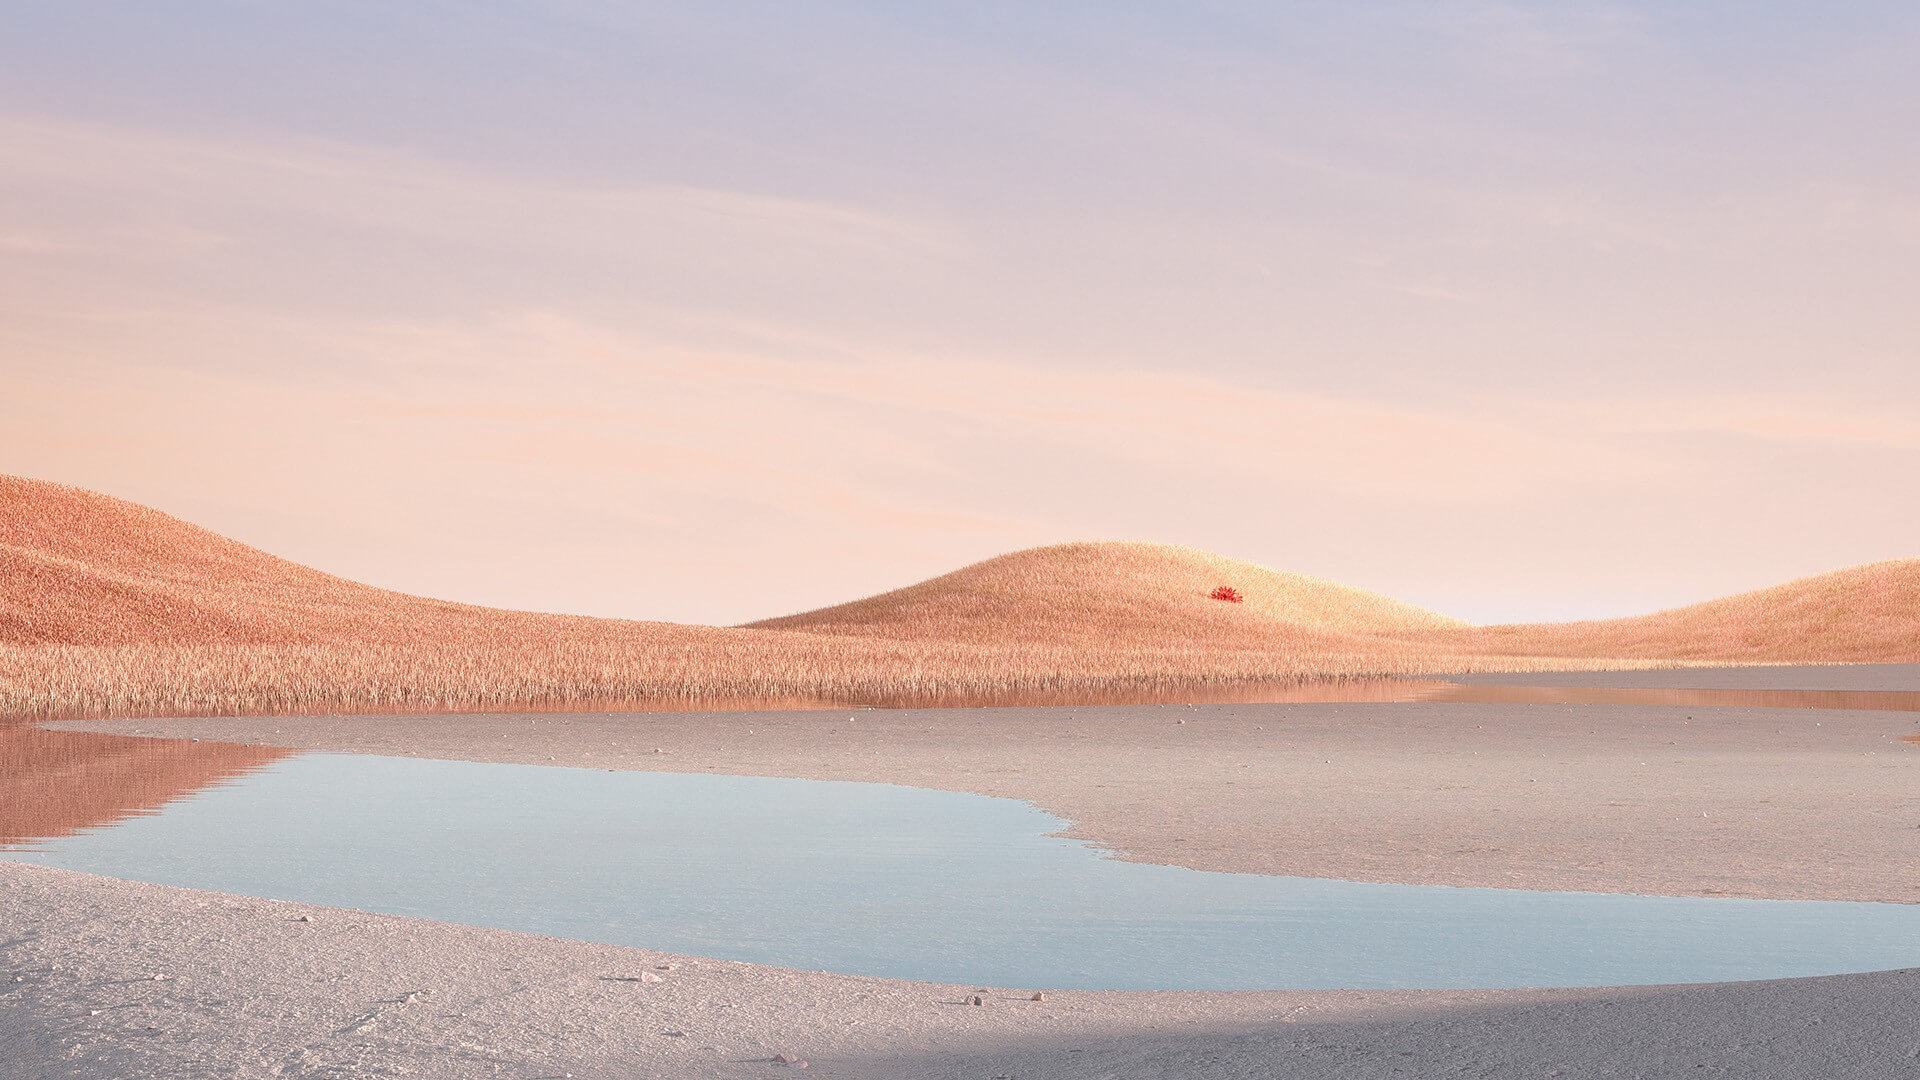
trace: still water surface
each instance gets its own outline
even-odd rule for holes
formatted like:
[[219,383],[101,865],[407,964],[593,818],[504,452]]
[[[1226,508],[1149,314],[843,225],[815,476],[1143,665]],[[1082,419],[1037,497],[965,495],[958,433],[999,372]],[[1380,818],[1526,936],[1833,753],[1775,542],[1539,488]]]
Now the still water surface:
[[1573,986],[1772,978],[1920,965],[1920,905],[1652,897],[1391,885],[1219,873],[1114,861],[1083,842],[1051,835],[1067,823],[1019,801],[890,785],[727,776],[644,773],[308,753],[256,765],[254,771],[110,825],[37,840],[5,857],[128,879],[339,906],[744,961],[911,979],[1037,988],[1196,989]]

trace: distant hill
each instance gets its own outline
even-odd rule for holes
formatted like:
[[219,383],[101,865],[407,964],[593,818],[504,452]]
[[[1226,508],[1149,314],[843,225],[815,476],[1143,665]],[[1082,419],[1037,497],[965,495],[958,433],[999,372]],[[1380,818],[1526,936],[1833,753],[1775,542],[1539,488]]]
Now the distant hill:
[[1443,634],[1436,642],[1462,651],[1506,655],[1601,656],[1675,660],[1722,660],[1730,662],[1920,662],[1920,558],[1861,565],[1725,598],[1642,616],[1587,622],[1479,627]]
[[[901,640],[1110,643],[1117,647],[1208,646],[1262,648],[1319,644],[1353,649],[1370,639],[1415,637],[1462,623],[1372,592],[1187,548],[1136,542],[1083,542],[1029,549],[990,559],[921,583],[850,603],[753,623],[749,627]],[[1221,586],[1233,589],[1242,598],[1235,603],[1210,597]]]

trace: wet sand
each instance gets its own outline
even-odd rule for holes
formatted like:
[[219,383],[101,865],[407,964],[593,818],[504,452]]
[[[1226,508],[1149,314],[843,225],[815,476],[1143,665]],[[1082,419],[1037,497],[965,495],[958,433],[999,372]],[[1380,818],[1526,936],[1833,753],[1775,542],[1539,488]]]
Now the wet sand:
[[[23,1076],[363,1075],[581,1077],[766,1075],[782,1051],[809,1059],[813,1075],[885,1078],[1556,1076],[1886,1077],[1920,1073],[1920,971],[1700,987],[1609,990],[1120,994],[983,992],[984,1006],[960,1004],[977,989],[796,972],[137,884],[0,862],[0,1058]],[[1913,714],[1798,710],[1435,703],[793,713],[399,717],[87,722],[87,729],[218,738],[291,747],[503,761],[889,781],[1025,798],[1077,822],[1076,833],[1137,858],[1205,868],[1397,881],[1643,892],[1920,901],[1920,747],[1899,740],[1920,730]],[[1798,679],[1806,689],[1847,689],[1824,667]]]
[[[1920,715],[1900,712],[1658,706],[1367,702],[749,713],[507,714],[98,721],[58,726],[324,750],[507,762],[889,782],[1025,799],[1075,823],[1071,832],[1127,858],[1201,869],[1410,883],[1638,893],[1920,902],[1920,877],[1892,869],[1920,864],[1920,746],[1901,740],[1920,732]],[[1812,669],[1830,681],[1839,669]]]

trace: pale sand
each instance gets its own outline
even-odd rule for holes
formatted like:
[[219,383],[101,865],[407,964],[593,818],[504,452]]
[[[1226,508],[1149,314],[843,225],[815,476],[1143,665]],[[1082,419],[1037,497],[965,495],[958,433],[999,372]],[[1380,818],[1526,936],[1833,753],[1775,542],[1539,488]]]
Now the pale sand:
[[[1920,1077],[1920,971],[1688,988],[1484,992],[1143,994],[986,992],[984,1007],[956,1004],[972,989],[794,972],[348,912],[318,911],[315,923],[291,922],[302,908],[0,863],[0,1073],[9,1076],[725,1076],[763,1074],[779,1051],[808,1057],[815,1075],[882,1078],[1554,1076]],[[1078,822],[1077,833],[1141,858],[1207,868],[1407,881],[1677,893],[1919,901],[1920,748],[1897,740],[1920,730],[1911,714],[1856,712],[1443,704],[1231,706],[832,713],[348,718],[88,722],[89,729],[239,738],[288,746],[485,760],[883,780],[1026,798]],[[661,984],[604,981],[672,962]]]
[[790,1075],[770,1058],[788,1052],[810,1061],[809,1076],[906,1080],[1058,1080],[1106,1077],[1521,1077],[1883,1078],[1920,1073],[1920,971],[1686,988],[1473,992],[1116,993],[1056,992],[1035,1003],[1026,993],[987,989],[980,1007],[962,1003],[979,989],[823,975],[148,885],[0,862],[0,1073],[14,1078],[283,1077],[741,1077]]

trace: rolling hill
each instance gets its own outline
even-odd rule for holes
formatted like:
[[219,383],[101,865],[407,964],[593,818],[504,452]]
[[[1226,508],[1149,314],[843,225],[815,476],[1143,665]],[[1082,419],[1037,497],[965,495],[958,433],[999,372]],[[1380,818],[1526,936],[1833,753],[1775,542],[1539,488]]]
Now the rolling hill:
[[[1087,542],[1028,549],[997,557],[921,583],[846,604],[754,623],[750,627],[902,640],[1102,642],[1134,644],[1261,648],[1313,644],[1362,647],[1371,639],[1403,639],[1465,624],[1393,599],[1340,584],[1181,547],[1133,542]],[[1236,589],[1241,599],[1227,603],[1209,596],[1222,585]]]
[[1647,615],[1600,621],[1467,628],[1438,636],[1435,642],[1473,653],[1570,656],[1624,656],[1655,659],[1742,662],[1920,662],[1920,558],[1861,565],[1746,593]]
[[502,635],[635,633],[681,636],[704,628],[504,611],[425,598],[366,586],[277,557],[144,506],[82,489],[0,474],[0,642],[23,644],[262,644],[391,643],[494,638]]
[[[434,708],[612,707],[641,701],[686,707],[1199,700],[1254,684],[1398,674],[1659,666],[1698,661],[1920,661],[1920,560],[1874,564],[1654,615],[1589,623],[1475,627],[1363,590],[1184,548],[1131,542],[1076,543],[1019,551],[863,600],[730,628],[502,611],[377,589],[295,564],[135,503],[44,481],[0,475],[0,712],[267,712]],[[1209,597],[1222,585],[1238,591],[1234,602]]]

